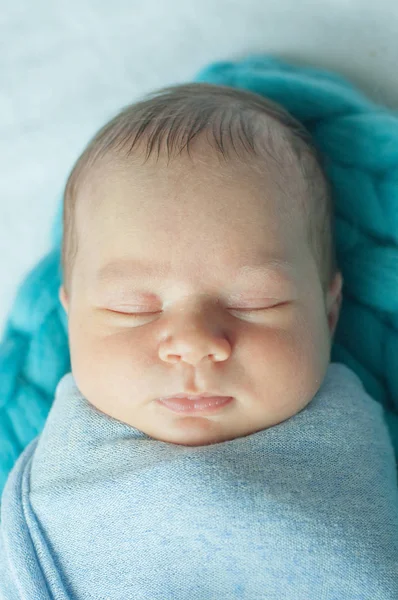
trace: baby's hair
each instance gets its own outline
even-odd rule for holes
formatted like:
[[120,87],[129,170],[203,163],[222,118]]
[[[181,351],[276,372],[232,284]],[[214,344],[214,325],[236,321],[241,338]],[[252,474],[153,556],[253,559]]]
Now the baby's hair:
[[[156,143],[159,157],[165,136],[168,161],[173,151],[179,154],[186,148],[189,156],[189,145],[194,137],[205,131],[209,142],[214,141],[218,152],[226,162],[230,156],[228,150],[231,145],[238,156],[237,145],[244,148],[245,154],[239,158],[249,164],[253,156],[268,162],[270,158],[280,164],[292,156],[304,184],[305,193],[300,192],[291,197],[290,202],[299,202],[306,220],[308,244],[316,262],[325,297],[329,286],[338,270],[333,232],[333,208],[332,187],[324,167],[325,157],[319,152],[309,131],[285,109],[275,101],[253,92],[228,86],[196,82],[166,87],[153,92],[140,101],[128,105],[100,129],[89,142],[75,163],[68,178],[64,191],[62,264],[65,293],[69,296],[73,266],[77,255],[78,245],[75,217],[78,192],[88,174],[104,160],[119,159],[126,162],[140,138],[146,141],[146,161],[150,156]],[[271,155],[270,150],[275,150],[272,137],[273,132],[287,142],[282,155]]]

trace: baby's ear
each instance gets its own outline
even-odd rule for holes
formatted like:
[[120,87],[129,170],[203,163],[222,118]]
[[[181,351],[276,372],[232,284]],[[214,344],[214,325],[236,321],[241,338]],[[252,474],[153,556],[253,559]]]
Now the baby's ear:
[[329,289],[328,298],[328,304],[327,308],[328,312],[328,320],[331,337],[333,338],[337,324],[339,319],[341,306],[342,302],[342,298],[343,278],[341,272],[338,272],[335,277]]
[[66,313],[68,314],[68,300],[63,285],[61,285],[61,286],[59,289],[59,299]]

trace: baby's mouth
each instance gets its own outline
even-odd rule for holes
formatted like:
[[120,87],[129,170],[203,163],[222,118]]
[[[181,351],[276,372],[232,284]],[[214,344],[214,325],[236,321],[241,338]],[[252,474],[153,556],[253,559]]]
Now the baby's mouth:
[[222,396],[209,396],[205,397],[201,396],[183,396],[179,394],[173,397],[159,398],[157,402],[175,412],[188,414],[199,413],[213,413],[222,409],[231,403],[234,397]]

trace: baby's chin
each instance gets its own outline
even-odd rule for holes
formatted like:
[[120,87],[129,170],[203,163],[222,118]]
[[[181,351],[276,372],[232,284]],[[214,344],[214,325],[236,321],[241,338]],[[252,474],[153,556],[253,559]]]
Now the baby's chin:
[[195,427],[196,431],[193,431],[192,428],[174,435],[172,433],[154,438],[160,441],[177,445],[196,447],[207,446],[234,440],[247,434],[236,435],[236,433],[220,432],[209,432],[197,431],[197,427]]
[[230,441],[251,435],[268,428],[273,425],[257,425],[255,426],[247,424],[245,428],[242,423],[235,423],[231,420],[205,416],[190,415],[179,417],[171,423],[158,429],[153,427],[144,432],[154,439],[168,443],[193,447],[198,446],[206,446]]

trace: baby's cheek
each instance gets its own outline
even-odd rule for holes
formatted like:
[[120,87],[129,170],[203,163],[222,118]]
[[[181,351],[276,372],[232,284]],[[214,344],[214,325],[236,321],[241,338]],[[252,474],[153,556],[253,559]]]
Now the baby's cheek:
[[325,344],[322,326],[313,319],[310,314],[305,313],[297,313],[291,323],[289,328],[277,330],[271,339],[272,347],[270,354],[274,360],[274,367],[280,375],[280,387],[286,386],[286,390],[291,390],[299,403],[305,402],[308,397],[315,393],[325,371]]
[[123,372],[127,369],[129,372],[135,365],[139,365],[143,363],[144,350],[142,344],[138,344],[131,332],[119,330],[107,335],[93,335],[87,340],[86,347],[87,354],[94,358],[97,364],[105,366],[113,372]]
[[293,330],[291,347],[292,349],[289,364],[291,373],[294,375],[295,383],[297,387],[297,400],[301,405],[305,405],[317,392],[324,378],[329,362],[327,331],[322,320],[315,310],[312,314],[308,313],[302,313],[297,320],[295,328]]
[[82,311],[76,312],[70,315],[69,322],[69,340],[72,370],[75,378],[79,378],[80,381],[92,379],[101,379],[103,374],[110,374],[116,366],[125,352],[126,342],[125,332],[106,329],[91,316]]

